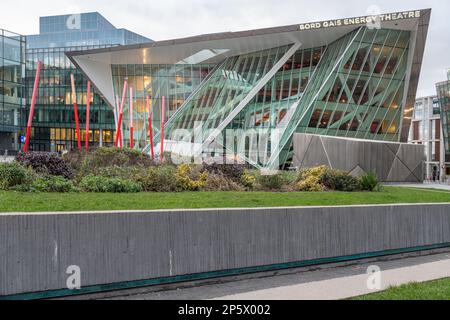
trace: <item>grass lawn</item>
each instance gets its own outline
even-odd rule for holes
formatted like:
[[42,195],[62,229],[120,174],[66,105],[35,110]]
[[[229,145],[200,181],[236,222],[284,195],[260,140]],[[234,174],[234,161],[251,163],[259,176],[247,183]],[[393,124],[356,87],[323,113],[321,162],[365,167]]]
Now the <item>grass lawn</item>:
[[419,283],[413,283],[391,288],[381,292],[353,298],[352,300],[450,300],[450,278],[443,279],[429,282]]
[[296,193],[239,192],[201,192],[114,194],[88,193],[68,193],[64,194],[50,193],[34,193],[0,192],[0,212],[28,212],[51,211],[81,211],[104,210],[142,210],[182,208],[186,209],[193,208],[257,207],[300,206],[319,206],[342,205],[376,204],[415,203],[450,203],[450,192],[397,187],[384,187],[383,191],[371,193],[365,192],[346,193],[340,192]]

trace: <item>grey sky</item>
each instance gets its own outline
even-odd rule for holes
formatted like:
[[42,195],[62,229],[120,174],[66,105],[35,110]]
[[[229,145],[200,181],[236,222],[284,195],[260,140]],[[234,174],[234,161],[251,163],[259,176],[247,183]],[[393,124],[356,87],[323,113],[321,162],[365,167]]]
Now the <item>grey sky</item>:
[[15,0],[1,3],[0,27],[23,34],[33,34],[38,33],[39,16],[97,11],[103,15],[117,27],[124,27],[155,40],[161,40],[215,32],[233,31],[285,25],[331,19],[365,15],[368,8],[373,5],[379,6],[382,12],[390,12],[417,9],[432,8],[433,10],[427,45],[420,83],[417,96],[436,95],[435,83],[446,79],[446,70],[450,65],[450,1],[446,0],[310,0],[142,0],[61,0],[57,1],[45,0]]

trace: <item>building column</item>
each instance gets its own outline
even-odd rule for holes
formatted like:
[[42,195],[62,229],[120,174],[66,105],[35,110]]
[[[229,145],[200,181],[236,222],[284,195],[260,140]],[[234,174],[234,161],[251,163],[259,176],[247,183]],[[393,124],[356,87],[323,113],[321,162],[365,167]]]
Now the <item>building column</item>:
[[103,129],[99,129],[100,133],[99,142],[99,147],[103,147]]
[[19,139],[18,135],[20,135],[16,132],[13,134],[14,138],[14,144],[13,149],[17,151],[19,150]]

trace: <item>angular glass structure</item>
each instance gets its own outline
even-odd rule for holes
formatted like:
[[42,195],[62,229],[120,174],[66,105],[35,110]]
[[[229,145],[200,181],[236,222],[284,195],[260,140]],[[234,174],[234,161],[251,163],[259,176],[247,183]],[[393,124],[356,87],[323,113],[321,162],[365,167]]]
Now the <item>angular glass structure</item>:
[[25,102],[24,78],[25,76],[25,47],[26,41],[25,37],[15,33],[0,29],[0,154],[7,152],[11,154],[18,150],[19,146],[19,135],[21,131],[20,116],[24,112]]
[[[300,133],[379,141],[407,142],[430,13],[430,9],[400,13],[381,15],[379,28],[367,23],[370,17],[337,20],[332,26],[327,22],[203,36],[176,40],[156,42],[150,45],[126,46],[106,51],[101,49],[83,53],[69,54],[70,58],[98,85],[111,108],[115,107],[126,76],[131,76],[131,86],[136,88],[136,107],[134,119],[146,119],[148,111],[142,108],[144,96],[151,96],[155,142],[160,141],[159,129],[160,123],[161,95],[169,98],[169,111],[165,117],[164,138],[167,150],[190,157],[210,156],[231,161],[243,161],[262,170],[289,166],[292,156],[292,138],[295,133]],[[143,120],[134,131],[141,150],[148,152],[147,124]],[[193,82],[191,70],[205,67],[207,76]],[[162,81],[163,74],[179,79],[174,81]],[[134,75],[140,77],[139,83],[135,82]]]
[[[38,61],[43,61],[39,93],[35,110],[31,135],[30,149],[38,151],[59,151],[76,149],[77,142],[70,79],[70,75],[74,74],[76,85],[81,132],[81,139],[84,146],[86,115],[87,77],[66,57],[66,52],[75,51],[83,51],[101,48],[145,42],[151,42],[151,40],[125,29],[117,29],[102,16],[98,13],[84,13],[82,14],[40,17],[40,34],[27,36],[27,45],[26,56],[27,62],[26,83],[28,102],[29,107],[32,93],[34,78]],[[89,143],[91,147],[112,145],[115,131],[115,122],[113,112],[97,89],[93,86],[91,100]],[[23,118],[23,126],[27,119]]]
[[[144,148],[147,144],[147,127],[148,123],[147,118],[146,100],[149,96],[150,106],[153,110],[153,126],[158,134],[160,126],[161,109],[156,107],[161,105],[162,96],[165,96],[167,104],[166,116],[169,120],[177,110],[208,75],[216,65],[203,64],[193,65],[186,64],[180,65],[162,65],[112,65],[112,74],[116,96],[116,101],[118,96],[122,94],[125,79],[127,79],[128,83],[134,90],[134,121],[135,135],[134,140],[137,148]],[[129,141],[129,132],[128,128],[129,120],[129,112],[125,112],[123,116],[124,120],[124,140]],[[130,101],[128,92],[126,101]]]

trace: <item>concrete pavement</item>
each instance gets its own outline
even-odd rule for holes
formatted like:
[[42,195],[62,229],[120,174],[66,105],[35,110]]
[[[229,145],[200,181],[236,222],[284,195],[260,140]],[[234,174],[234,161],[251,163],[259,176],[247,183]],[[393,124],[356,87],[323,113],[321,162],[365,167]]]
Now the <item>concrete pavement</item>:
[[[320,281],[256,291],[226,296],[217,298],[221,300],[326,300],[335,300],[348,298],[367,294],[385,290],[392,286],[396,286],[413,282],[421,282],[450,277],[450,258],[445,260],[421,264],[402,268],[380,271],[379,278],[370,277],[368,273],[353,276],[343,277]],[[375,263],[374,267],[378,267]]]
[[[130,300],[189,300],[206,299],[241,300],[302,300],[325,299],[342,299],[374,292],[382,290],[390,286],[403,284],[411,282],[420,282],[450,277],[450,249],[436,251],[439,253],[409,257],[395,256],[366,260],[351,264],[322,266],[307,270],[301,269],[280,271],[271,275],[263,275],[249,279],[239,279],[229,282],[208,283],[204,284],[198,283],[191,287],[181,284],[171,289],[143,288],[120,292],[115,292],[105,296],[94,296],[90,298],[101,299]],[[367,271],[370,266],[378,266],[381,271],[379,282],[376,274],[369,278]],[[379,284],[378,288],[373,287]]]
[[415,188],[428,189],[432,189],[441,190],[450,191],[450,185],[442,183],[443,184],[435,183],[426,183],[420,184],[416,183],[418,184],[388,184],[386,185],[400,187]]

